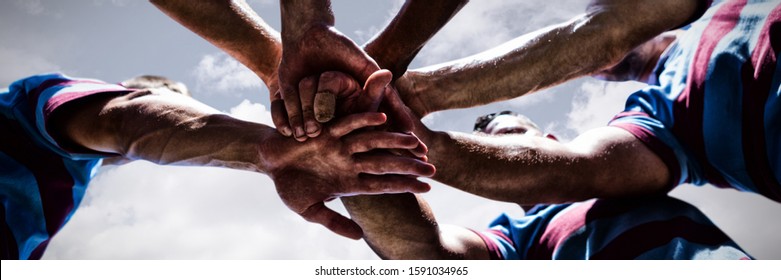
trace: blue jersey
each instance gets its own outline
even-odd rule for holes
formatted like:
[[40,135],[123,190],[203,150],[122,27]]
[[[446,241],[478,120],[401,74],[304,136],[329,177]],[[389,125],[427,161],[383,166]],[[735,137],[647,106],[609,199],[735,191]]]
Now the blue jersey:
[[781,68],[781,61],[777,60],[781,50],[781,0],[729,0],[711,8],[685,32],[666,52],[666,57],[657,65],[658,83],[632,94],[627,101],[625,111],[616,116],[609,125],[625,129],[642,141],[664,161],[673,177],[670,183],[671,188],[683,183],[703,184],[708,183],[721,187],[729,187],[757,193],[781,203],[781,101]]
[[94,80],[70,78],[60,74],[46,74],[26,78],[12,83],[7,91],[0,92],[0,200],[2,204],[2,250],[0,254],[5,259],[39,259],[50,240],[70,218],[84,196],[85,190],[105,154],[76,147],[69,147],[64,143],[59,142],[47,126],[55,112],[62,105],[84,97],[106,92],[125,93],[130,91],[119,85]]
[[574,259],[578,260],[597,259],[751,259],[746,253],[696,208],[680,200],[664,196],[638,199],[604,200],[592,200],[580,203],[551,205],[519,219],[514,219],[504,214],[493,222],[489,230],[478,233],[486,244],[493,259]]

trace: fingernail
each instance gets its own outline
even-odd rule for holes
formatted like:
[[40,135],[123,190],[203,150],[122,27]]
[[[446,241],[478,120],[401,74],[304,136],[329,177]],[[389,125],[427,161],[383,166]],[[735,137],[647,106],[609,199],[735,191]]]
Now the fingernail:
[[322,123],[328,122],[330,120],[334,117],[336,102],[336,96],[332,92],[328,91],[322,91],[317,93],[316,92],[314,103],[315,109],[315,119]]
[[306,131],[307,135],[312,136],[316,135],[319,131],[319,127],[316,123],[312,122],[307,122],[306,125]]
[[292,135],[292,131],[291,130],[288,126],[285,126],[280,129],[282,131],[280,131],[284,136],[289,137]]
[[296,127],[295,132],[295,137],[301,137],[305,136],[305,133],[302,127]]

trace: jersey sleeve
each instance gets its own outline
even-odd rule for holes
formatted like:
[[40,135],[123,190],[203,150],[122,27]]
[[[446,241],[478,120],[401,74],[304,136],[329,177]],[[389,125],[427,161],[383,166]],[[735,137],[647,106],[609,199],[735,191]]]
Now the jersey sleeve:
[[700,175],[699,168],[693,158],[677,139],[672,130],[673,117],[671,100],[667,99],[663,89],[658,86],[650,86],[633,93],[627,100],[625,110],[617,115],[609,122],[609,126],[621,128],[629,132],[642,142],[664,162],[672,176],[668,184],[668,190],[681,184],[688,183],[701,185],[706,182]]
[[110,84],[97,80],[89,79],[71,78],[62,74],[43,74],[22,79],[12,84],[8,91],[13,95],[12,113],[15,119],[19,120],[31,136],[51,150],[64,157],[74,159],[87,159],[100,158],[114,155],[82,148],[67,146],[56,138],[47,127],[53,112],[64,105],[86,97],[102,94],[123,94],[133,91],[117,84]]
[[530,259],[535,252],[540,246],[540,238],[545,231],[547,226],[557,213],[568,207],[571,204],[558,204],[548,206],[535,213],[517,219],[504,214],[500,215],[490,224],[488,229],[480,232],[476,232],[483,240],[488,248],[491,259],[502,259],[509,260]]

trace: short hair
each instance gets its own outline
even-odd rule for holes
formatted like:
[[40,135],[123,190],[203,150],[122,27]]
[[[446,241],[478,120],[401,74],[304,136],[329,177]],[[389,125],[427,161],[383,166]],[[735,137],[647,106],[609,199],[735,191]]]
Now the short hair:
[[509,110],[505,110],[497,113],[492,113],[481,116],[476,119],[473,130],[475,132],[484,132],[489,124],[498,116],[505,115],[509,115],[514,116],[522,120],[529,125],[539,131],[542,131],[539,126],[526,116]]
[[166,77],[153,75],[142,75],[124,81],[119,84],[127,88],[138,89],[166,88],[172,91],[177,92],[188,97],[191,96],[187,87],[184,83],[178,82],[170,79]]

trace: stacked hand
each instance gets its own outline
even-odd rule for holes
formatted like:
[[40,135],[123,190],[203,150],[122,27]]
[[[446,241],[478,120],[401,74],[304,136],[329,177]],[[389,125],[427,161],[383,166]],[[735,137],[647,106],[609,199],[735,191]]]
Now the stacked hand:
[[282,56],[278,70],[279,90],[271,98],[272,119],[281,135],[294,138],[299,144],[284,138],[279,139],[289,148],[278,149],[287,152],[267,161],[275,164],[269,170],[282,200],[293,210],[309,221],[322,224],[336,233],[353,238],[361,237],[361,230],[354,222],[326,207],[323,202],[342,196],[353,195],[428,191],[429,186],[414,179],[419,176],[432,176],[435,168],[426,162],[427,147],[412,133],[413,123],[399,99],[394,103],[385,102],[384,97],[396,92],[388,85],[394,77],[389,71],[380,69],[373,59],[356,44],[333,27],[334,21],[329,1],[292,0],[282,2]]
[[[283,54],[279,69],[280,95],[272,98],[272,117],[277,128],[283,135],[293,136],[300,141],[304,141],[309,137],[315,137],[320,134],[321,124],[315,119],[314,104],[316,92],[304,92],[299,90],[306,83],[316,83],[316,78],[321,73],[334,70],[350,74],[357,79],[364,81],[374,72],[380,69],[375,62],[358,47],[355,43],[332,27],[325,25],[317,24],[310,27],[304,32],[297,36],[283,36]],[[305,81],[305,77],[315,77],[309,79],[314,81]]]
[[[326,74],[321,84],[344,99],[337,111],[341,113],[350,113],[324,126],[321,134],[302,143],[298,143],[286,137],[277,137],[275,141],[266,142],[275,152],[265,160],[273,165],[266,168],[275,182],[278,193],[287,206],[310,222],[320,223],[336,233],[352,238],[360,238],[363,234],[356,223],[324,206],[324,202],[341,196],[428,191],[430,187],[414,178],[420,176],[431,177],[436,169],[425,161],[426,146],[412,134],[371,128],[387,125],[387,114],[376,112],[365,112],[367,108],[379,106],[379,100],[389,92],[387,85],[392,75],[386,71],[379,71],[368,78],[365,89],[357,88],[357,82],[340,73]],[[315,92],[317,88],[312,77],[302,80],[300,92]],[[407,153],[388,153],[392,151],[407,151]],[[354,109],[365,113],[351,113]]]

